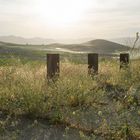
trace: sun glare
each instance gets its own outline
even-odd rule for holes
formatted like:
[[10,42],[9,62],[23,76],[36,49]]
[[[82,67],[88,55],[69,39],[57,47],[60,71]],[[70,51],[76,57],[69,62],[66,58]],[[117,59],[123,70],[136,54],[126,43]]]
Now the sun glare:
[[73,24],[79,21],[83,17],[86,12],[90,7],[90,1],[92,0],[40,0],[39,5],[38,11],[40,16],[42,20],[52,25],[62,26],[64,25]]

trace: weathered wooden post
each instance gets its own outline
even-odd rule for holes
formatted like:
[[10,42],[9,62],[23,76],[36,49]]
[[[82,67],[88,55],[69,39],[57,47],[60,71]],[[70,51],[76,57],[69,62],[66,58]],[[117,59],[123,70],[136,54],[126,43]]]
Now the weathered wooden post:
[[48,80],[52,80],[54,78],[59,76],[60,69],[59,66],[60,62],[59,61],[59,54],[47,54],[47,76]]
[[96,53],[92,53],[94,54],[88,54],[88,74],[92,76],[93,75],[98,73],[98,54]]
[[129,53],[121,53],[120,56],[120,69],[124,68],[128,68],[129,62]]

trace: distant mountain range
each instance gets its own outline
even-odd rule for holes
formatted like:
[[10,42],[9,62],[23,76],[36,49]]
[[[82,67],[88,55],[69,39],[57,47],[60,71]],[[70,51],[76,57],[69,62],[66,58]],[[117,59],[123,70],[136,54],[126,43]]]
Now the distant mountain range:
[[95,39],[97,40],[92,40],[84,43],[78,44],[60,44],[58,43],[52,44],[45,46],[44,47],[45,50],[49,50],[49,49],[53,51],[53,50],[58,51],[76,52],[84,52],[89,53],[91,52],[103,54],[115,54],[121,52],[128,51],[130,48],[126,46],[120,44],[105,40],[101,39]]
[[17,36],[10,35],[12,36],[0,36],[0,41],[4,42],[8,42],[16,44],[31,44],[36,45],[47,44],[51,44],[57,42],[55,40],[51,39],[41,38],[37,37],[33,38],[25,38]]
[[[15,43],[13,44],[18,44],[27,45],[25,44],[31,45],[29,44],[36,45],[46,45],[55,43],[70,44],[80,44],[87,41],[92,40],[94,39],[92,38],[93,39],[89,38],[85,38],[71,39],[50,39],[37,37],[31,38],[26,38],[18,36],[10,35],[12,36],[0,36],[0,41],[4,42]],[[110,41],[120,44],[127,46],[128,46],[132,47],[135,39],[134,37],[121,37],[123,38],[119,38],[107,39]],[[140,39],[137,43],[137,47],[140,47]]]
[[41,59],[45,60],[46,53],[53,53],[51,52],[58,53],[76,53],[74,54],[81,53],[97,53],[101,55],[102,56],[113,56],[117,55],[121,52],[128,52],[130,48],[130,47],[125,46],[120,44],[105,40],[101,39],[98,39],[89,41],[79,44],[66,44],[54,43],[46,45],[31,45],[27,44],[25,45],[21,44],[17,44],[11,43],[0,42],[0,57],[4,57],[13,56],[24,57],[26,58],[39,60]]
[[0,46],[5,47],[3,46],[7,47],[18,48],[26,49],[39,50],[46,51],[69,52],[74,53],[78,52],[89,53],[91,52],[103,54],[115,54],[120,52],[127,51],[131,48],[114,42],[113,42],[101,39],[98,39],[89,41],[79,44],[65,44],[55,43],[44,45],[45,44],[39,45],[35,45],[25,44],[27,45],[20,44],[16,44],[10,43],[0,42]]

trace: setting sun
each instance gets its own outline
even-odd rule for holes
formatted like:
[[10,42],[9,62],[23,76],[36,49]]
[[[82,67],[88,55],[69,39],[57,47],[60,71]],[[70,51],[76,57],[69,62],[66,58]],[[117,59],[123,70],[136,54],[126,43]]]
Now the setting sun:
[[90,8],[90,0],[59,0],[42,0],[38,5],[37,11],[41,19],[46,22],[52,25],[58,25],[72,24],[79,21],[84,15],[86,11]]

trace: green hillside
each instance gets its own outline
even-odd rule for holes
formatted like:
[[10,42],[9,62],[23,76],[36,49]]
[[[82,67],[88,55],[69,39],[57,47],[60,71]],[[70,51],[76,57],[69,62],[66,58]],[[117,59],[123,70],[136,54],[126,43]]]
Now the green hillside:
[[[61,44],[57,43],[48,45],[31,45],[27,44],[25,45],[9,43],[4,42],[0,42],[0,58],[11,58],[12,55],[12,57],[25,58],[31,60],[45,60],[46,58],[46,53],[60,53],[62,54],[61,59],[62,57],[62,60],[64,55],[67,59],[72,60],[77,57],[79,62],[80,59],[81,61],[81,55],[73,57],[73,54],[84,53],[92,53],[107,54],[111,55],[113,54],[117,54],[121,52],[125,52],[129,50],[129,47],[119,44],[105,40],[97,39],[99,40],[94,40],[80,44]],[[86,56],[82,56],[82,59],[85,59]]]

